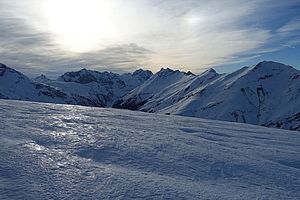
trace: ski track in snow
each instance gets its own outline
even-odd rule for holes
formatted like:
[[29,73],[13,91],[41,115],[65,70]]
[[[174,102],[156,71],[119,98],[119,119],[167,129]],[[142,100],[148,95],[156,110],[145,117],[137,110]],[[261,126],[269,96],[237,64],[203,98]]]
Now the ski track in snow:
[[170,116],[112,109],[90,108],[86,107],[0,100],[0,199],[300,199],[300,136],[298,132],[265,128],[257,126],[176,116]]

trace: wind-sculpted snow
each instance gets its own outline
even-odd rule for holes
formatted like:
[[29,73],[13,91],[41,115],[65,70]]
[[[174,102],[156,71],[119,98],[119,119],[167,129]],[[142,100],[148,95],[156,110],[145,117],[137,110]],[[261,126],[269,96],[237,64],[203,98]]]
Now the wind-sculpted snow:
[[298,132],[288,131],[235,123],[223,122],[176,116],[169,116],[112,109],[92,108],[76,106],[47,104],[0,100],[0,199],[231,199],[300,199],[300,136]]

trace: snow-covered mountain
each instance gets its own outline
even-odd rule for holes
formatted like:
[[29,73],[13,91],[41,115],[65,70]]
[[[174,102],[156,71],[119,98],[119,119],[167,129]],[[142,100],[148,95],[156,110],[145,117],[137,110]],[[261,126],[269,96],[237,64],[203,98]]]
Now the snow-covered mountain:
[[171,116],[114,109],[104,109],[76,106],[0,100],[0,199],[137,199],[205,199],[218,200],[262,199],[291,200],[300,199],[300,137],[299,132],[268,128],[244,124],[216,121],[178,116]]
[[[178,70],[174,71],[168,68],[166,69],[162,68],[159,72],[154,75],[147,81],[143,84],[132,91],[123,98],[116,102],[114,106],[116,108],[124,108],[134,110],[139,109],[145,111],[153,111],[150,109],[144,109],[142,106],[150,99],[155,99],[163,104],[168,104],[169,102],[167,98],[171,95],[166,92],[175,90],[178,88],[184,88],[187,83],[195,77],[195,74],[182,72]],[[162,97],[162,99],[158,99],[157,97]]]
[[35,78],[34,81],[40,83],[46,83],[47,81],[51,81],[51,79],[49,79],[46,75],[42,74],[41,75]]
[[168,69],[162,69],[157,73],[153,75],[151,71],[146,71],[141,69],[134,72],[121,75],[109,72],[101,72],[84,69],[76,72],[65,73],[56,80],[52,80],[43,75],[39,76],[33,81],[22,74],[1,64],[0,79],[0,99],[17,99],[35,101],[74,104],[104,107],[110,107],[178,115],[246,123],[294,130],[300,130],[300,72],[290,66],[273,62],[262,62],[250,67],[245,67],[230,74],[218,74],[214,69],[210,69],[199,75]]
[[61,76],[56,80],[51,80],[43,75],[40,76],[35,79],[37,81],[60,89],[67,92],[83,96],[95,102],[103,107],[111,107],[115,101],[122,97],[129,92],[135,88],[141,85],[153,75],[151,71],[138,70],[133,73],[128,73],[121,75],[109,72],[101,72],[84,69],[76,72],[68,72]]
[[68,93],[66,92],[47,85],[35,82],[30,79],[23,74],[0,63],[0,98],[5,99],[22,100],[44,102],[55,103],[70,104],[92,106],[98,106],[96,103],[82,96],[75,94]]
[[294,130],[300,130],[300,72],[290,66],[273,62],[262,62],[254,66],[243,68],[230,74],[217,74],[215,70],[211,69],[197,76],[192,74],[168,69],[163,69],[152,77],[142,85],[138,87],[117,102],[113,107],[151,112],[155,112],[180,115],[210,119],[230,121],[247,123]]

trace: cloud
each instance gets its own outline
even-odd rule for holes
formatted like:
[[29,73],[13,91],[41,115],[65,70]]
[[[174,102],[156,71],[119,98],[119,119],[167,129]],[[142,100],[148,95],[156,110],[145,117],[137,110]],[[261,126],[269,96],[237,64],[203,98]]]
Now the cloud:
[[[213,65],[229,61],[233,55],[254,50],[263,46],[272,36],[268,29],[251,26],[247,24],[251,18],[250,16],[255,14],[259,5],[255,3],[242,3],[239,1],[228,1],[222,2],[218,1],[190,1],[185,5],[180,1],[165,1],[158,5],[166,7],[171,3],[170,12],[172,12],[173,20],[179,22],[160,35],[155,37],[149,37],[147,42],[152,44],[151,49],[155,49],[155,51],[161,53],[154,58],[158,65],[174,65],[178,68],[189,66],[194,71],[199,71],[204,67],[208,65]],[[197,18],[196,23],[189,23],[189,18]],[[160,40],[160,43],[155,43],[156,40]],[[239,5],[237,10],[237,5]]]
[[51,77],[55,77],[67,71],[78,70],[84,67],[99,70],[106,70],[123,73],[144,65],[148,58],[153,52],[147,49],[133,43],[129,44],[116,44],[91,52],[78,54],[74,53],[70,53],[65,51],[54,44],[51,39],[51,34],[42,33],[33,30],[25,25],[22,20],[15,18],[6,18],[2,17],[0,20],[0,61],[29,75],[30,76],[36,76],[41,73],[49,75]]
[[293,22],[287,24],[281,28],[280,27],[279,32],[283,33],[287,32],[289,33],[294,32],[300,30],[300,19],[299,19],[295,21],[291,21]]
[[278,29],[277,32],[278,37],[276,38],[283,40],[282,43],[282,48],[296,48],[300,43],[300,17],[297,17],[290,21],[289,22]]
[[287,45],[293,46],[300,45],[300,38],[296,38],[298,39],[295,39],[288,41]]
[[100,70],[108,70],[116,72],[132,71],[138,67],[148,68],[155,71],[164,66],[170,66],[185,70],[191,70],[197,73],[212,65],[246,62],[262,57],[264,53],[279,51],[286,47],[299,44],[299,32],[300,18],[296,16],[286,16],[290,8],[298,4],[297,0],[277,2],[275,4],[270,0],[255,0],[251,1],[233,0],[222,1],[210,0],[134,0],[130,1],[112,0],[117,6],[114,11],[115,15],[111,22],[117,33],[108,41],[101,39],[97,48],[90,51],[78,53],[71,52],[60,43],[56,35],[45,27],[46,22],[39,12],[39,5],[46,0],[29,0],[21,2],[16,0],[6,1],[0,0],[0,61],[33,76],[37,75],[36,71],[52,76],[56,76],[66,71],[75,70],[85,67]]

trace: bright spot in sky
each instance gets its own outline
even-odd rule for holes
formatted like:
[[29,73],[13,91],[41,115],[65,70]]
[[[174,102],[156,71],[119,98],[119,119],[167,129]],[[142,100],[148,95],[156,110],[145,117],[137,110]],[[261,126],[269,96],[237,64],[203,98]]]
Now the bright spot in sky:
[[204,17],[202,16],[187,16],[184,18],[187,23],[191,25],[193,25],[201,23],[204,21]]
[[41,11],[45,18],[45,26],[51,33],[55,35],[60,43],[62,42],[63,47],[67,48],[71,51],[80,53],[81,52],[86,52],[97,48],[99,44],[99,41],[107,41],[115,38],[118,33],[117,24],[115,20],[114,5],[112,2],[105,0],[45,0]]

